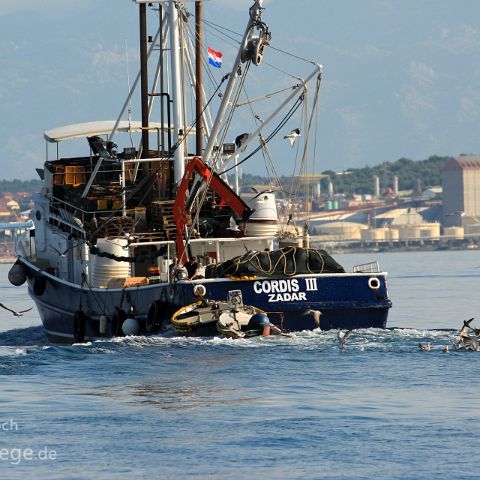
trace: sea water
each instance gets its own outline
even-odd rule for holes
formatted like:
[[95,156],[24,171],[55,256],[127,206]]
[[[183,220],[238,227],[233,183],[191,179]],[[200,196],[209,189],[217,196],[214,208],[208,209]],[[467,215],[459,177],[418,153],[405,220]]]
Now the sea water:
[[[444,345],[452,343],[464,319],[479,316],[480,251],[457,251],[336,255],[336,259],[350,271],[354,264],[377,260],[389,274],[389,291],[393,304],[387,330],[356,330],[349,338],[345,351],[340,350],[335,331],[298,332],[293,338],[259,338],[247,340],[177,338],[170,335],[103,340],[81,345],[60,346],[47,342],[35,309],[18,318],[4,310],[0,310],[0,479],[190,479],[232,479],[255,478],[290,479],[444,479],[477,478],[479,469],[476,448],[480,441],[479,425],[480,399],[476,376],[480,353],[452,351],[443,354]],[[6,278],[9,266],[0,266],[0,302],[19,311],[32,305],[24,287],[11,287]],[[419,351],[419,343],[432,342],[431,352]]]

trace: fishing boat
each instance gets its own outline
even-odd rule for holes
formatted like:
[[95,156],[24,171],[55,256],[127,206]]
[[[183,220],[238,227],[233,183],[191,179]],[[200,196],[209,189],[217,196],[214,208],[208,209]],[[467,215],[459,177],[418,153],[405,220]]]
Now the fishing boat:
[[[265,160],[273,177],[276,170],[270,147],[276,142],[281,155],[297,155],[300,174],[307,179],[309,160],[315,156],[315,118],[323,67],[315,62],[305,62],[309,70],[302,76],[287,76],[285,86],[255,97],[257,88],[270,83],[258,81],[265,63],[262,58],[274,48],[261,0],[255,0],[245,16],[246,28],[237,40],[238,50],[225,74],[222,53],[204,46],[202,32],[207,27],[221,34],[221,26],[202,19],[202,2],[189,3],[171,0],[136,0],[140,22],[140,71],[116,119],[69,125],[45,131],[46,161],[37,171],[43,183],[32,208],[33,228],[17,240],[16,251],[18,258],[8,277],[15,286],[28,282],[28,291],[37,306],[46,333],[51,341],[69,343],[133,333],[148,334],[157,332],[168,322],[175,311],[196,302],[195,287],[202,285],[209,299],[226,299],[230,291],[241,290],[245,303],[265,311],[271,321],[284,331],[313,329],[385,327],[391,302],[387,290],[387,274],[374,262],[356,267],[348,273],[325,252],[309,245],[308,216],[299,216],[295,202],[300,196],[298,183],[286,187],[272,177],[272,187],[241,192],[240,165]],[[62,156],[62,145],[75,142],[85,145],[77,156]],[[131,107],[138,86],[142,120],[132,120]],[[307,206],[312,185],[303,183],[304,202]],[[208,71],[209,85],[204,80]]]

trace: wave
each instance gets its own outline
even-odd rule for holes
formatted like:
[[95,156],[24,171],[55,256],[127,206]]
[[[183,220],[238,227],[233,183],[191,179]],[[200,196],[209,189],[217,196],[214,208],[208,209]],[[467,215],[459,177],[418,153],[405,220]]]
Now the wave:
[[173,336],[171,332],[148,337],[136,336],[96,340],[88,343],[69,345],[60,345],[49,343],[41,326],[0,332],[0,374],[27,373],[32,365],[50,364],[54,362],[74,362],[81,361],[93,355],[121,355],[123,360],[127,360],[129,356],[150,355],[169,357],[178,355],[181,350],[206,352],[214,350],[220,355],[227,350],[259,349],[269,354],[290,356],[296,351],[314,351],[318,354],[337,352],[347,353],[366,352],[424,353],[419,351],[419,344],[430,343],[433,351],[443,351],[445,345],[451,346],[457,338],[457,330],[435,330],[408,328],[370,329],[354,330],[350,335],[344,349],[340,347],[337,330],[327,331],[316,330],[297,332],[288,337],[283,336],[261,337],[246,339],[234,339],[218,337],[183,337]]
[[1,332],[0,333],[0,346],[24,346],[43,345],[49,343],[42,325],[38,326],[34,326],[23,328],[18,328]]

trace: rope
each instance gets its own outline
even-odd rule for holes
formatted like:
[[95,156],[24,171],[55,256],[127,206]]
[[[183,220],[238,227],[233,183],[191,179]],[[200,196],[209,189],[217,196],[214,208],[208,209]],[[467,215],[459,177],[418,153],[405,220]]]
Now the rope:
[[[88,282],[86,274],[82,274],[82,283],[80,287],[81,288],[81,292],[83,292],[83,285],[86,284],[88,288],[89,292],[97,304],[98,307],[102,313],[105,313],[105,304],[103,308],[97,296],[92,290],[91,286]],[[81,311],[82,295],[80,295],[80,296],[80,308],[79,308]],[[106,295],[105,297],[105,302],[106,300]]]
[[200,117],[201,117],[219,90],[224,81],[228,78],[230,74],[225,74],[222,78],[216,89],[207,102],[198,117],[196,117],[193,123],[187,130],[184,134],[181,140],[177,141],[177,143],[173,146],[172,151],[171,153],[176,152],[175,151],[180,145],[182,143],[186,141],[190,132],[195,126]]
[[[304,251],[306,254],[305,266],[309,274],[323,273],[325,266],[325,258],[317,249],[292,246],[272,252],[262,251],[264,252],[250,252],[243,256],[232,259],[234,263],[232,272],[228,272],[228,276],[235,276],[239,273],[241,267],[245,265],[251,265],[264,276],[270,276],[275,273],[281,273],[285,276],[290,277],[297,274],[297,264],[296,255],[298,250]],[[310,254],[317,256],[321,265],[319,271],[313,271],[310,267]],[[276,252],[281,252],[278,258],[274,261],[271,256]],[[293,262],[292,269],[288,271],[288,262],[289,258]],[[261,260],[268,261],[268,267],[264,268],[261,263]]]
[[95,255],[99,257],[108,258],[118,262],[143,262],[146,260],[152,260],[157,258],[166,254],[168,247],[164,246],[160,248],[155,252],[151,253],[146,253],[140,254],[136,256],[118,256],[108,252],[102,252],[99,248],[94,246],[90,246],[89,250],[90,254]]

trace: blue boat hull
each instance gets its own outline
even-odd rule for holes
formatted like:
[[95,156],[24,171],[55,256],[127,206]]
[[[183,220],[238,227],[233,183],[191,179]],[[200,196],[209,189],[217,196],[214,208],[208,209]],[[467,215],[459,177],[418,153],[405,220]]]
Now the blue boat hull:
[[[297,331],[317,328],[312,312],[321,312],[320,328],[324,330],[332,329],[385,328],[389,310],[392,305],[388,297],[386,274],[382,273],[363,274],[357,273],[300,275],[286,278],[259,278],[234,280],[226,278],[176,282],[121,289],[91,288],[67,282],[40,270],[25,259],[20,259],[26,271],[30,295],[36,304],[46,332],[50,339],[56,342],[71,343],[79,339],[84,340],[121,335],[119,312],[132,314],[139,323],[142,333],[152,332],[148,327],[151,315],[155,316],[157,325],[166,324],[174,311],[197,300],[193,292],[195,285],[202,284],[206,289],[206,299],[226,300],[230,290],[241,290],[244,304],[255,306],[267,312],[270,320],[285,331]],[[106,318],[106,324],[101,333],[100,318],[103,314]],[[78,324],[79,311],[82,318],[81,333]]]

